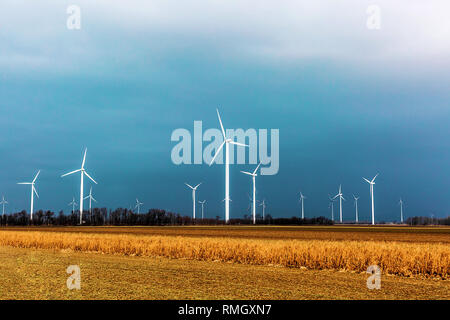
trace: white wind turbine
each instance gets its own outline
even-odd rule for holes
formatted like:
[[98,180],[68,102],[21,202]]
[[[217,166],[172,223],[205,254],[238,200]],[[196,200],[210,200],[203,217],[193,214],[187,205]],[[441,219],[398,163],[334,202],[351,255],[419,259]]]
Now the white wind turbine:
[[339,197],[340,213],[340,223],[342,223],[343,222],[342,217],[342,200],[346,201],[344,197],[343,197],[341,185],[339,186],[339,190],[338,194],[333,197],[333,199],[337,199],[335,198]]
[[136,213],[140,214],[140,209],[141,205],[145,204],[141,202],[136,198],[136,203],[135,208],[137,208],[138,212]]
[[225,144],[225,200],[225,222],[227,223],[229,220],[229,200],[230,202],[229,190],[229,144],[232,144],[245,147],[249,145],[236,142],[231,139],[227,138],[220,116],[218,109],[216,109],[218,118],[223,136],[224,141],[223,142],[216,151],[215,155],[210,163],[211,166]]
[[356,223],[358,223],[358,201],[359,197],[357,197],[353,194],[355,209],[356,213],[355,211],[356,215]]
[[73,210],[72,209],[72,213],[75,213],[75,207],[77,204],[75,201],[75,200],[74,196],[72,202],[68,203],[68,206],[72,206]]
[[25,182],[19,183],[17,184],[31,185],[31,202],[30,215],[30,219],[33,220],[33,216],[34,200],[34,193],[39,198],[38,194],[35,187],[35,183],[40,173],[40,169],[32,181],[33,182]]
[[256,173],[259,168],[261,164],[262,163],[259,163],[255,170],[252,173],[244,171],[240,171],[243,173],[251,176],[252,177],[253,185],[253,206],[252,210],[253,220],[253,224],[256,224],[256,178],[257,174]]
[[202,219],[204,219],[204,205],[206,202],[206,200],[202,200],[204,201],[198,201],[198,203],[200,203],[202,207]]
[[335,201],[329,194],[329,199],[330,203],[329,204],[329,208],[331,208],[331,218],[333,222],[334,220],[334,201]]
[[403,223],[403,202],[401,198],[400,197],[399,203],[400,207],[401,223]]
[[94,202],[98,202],[97,201],[92,195],[92,186],[90,189],[89,195],[84,198],[85,199],[89,199],[89,213],[92,218],[92,199]]
[[2,217],[4,217],[5,213],[5,204],[9,204],[8,203],[5,199],[3,195],[2,196],[2,202],[1,200],[0,205],[1,203],[3,208],[2,213]]
[[186,183],[185,183],[191,190],[192,188],[192,192],[193,208],[193,219],[194,219],[197,217],[195,216],[196,210],[195,193],[197,188],[199,188],[197,187],[203,183],[200,183],[198,184],[194,187],[193,187],[190,185]]
[[299,202],[301,202],[301,206],[302,212],[301,210],[302,215],[302,219],[304,219],[304,199],[306,199],[306,198],[302,193],[300,190],[300,197]]
[[264,198],[260,205],[261,207],[262,205],[262,212],[263,220],[265,220],[265,213],[266,203]]
[[98,183],[85,171],[84,167],[86,158],[87,149],[86,147],[84,154],[82,162],[81,168],[62,175],[61,177],[62,177],[73,174],[73,173],[80,172],[81,176],[80,191],[80,206],[79,204],[80,210],[80,225],[82,224],[83,204],[84,196],[83,198],[84,186],[84,175],[85,175],[96,184]]
[[374,192],[373,187],[375,183],[376,182],[374,182],[376,178],[379,174],[380,173],[377,173],[374,178],[370,181],[367,179],[363,177],[364,180],[368,183],[369,183],[370,187],[371,204],[372,212],[372,225],[376,224],[375,223],[374,212]]

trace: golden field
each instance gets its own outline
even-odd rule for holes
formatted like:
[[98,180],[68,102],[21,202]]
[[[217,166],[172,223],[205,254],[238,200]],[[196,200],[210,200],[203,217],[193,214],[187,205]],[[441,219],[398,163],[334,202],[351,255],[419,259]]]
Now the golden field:
[[[177,259],[182,258],[196,260],[229,262],[253,265],[269,265],[320,270],[325,269],[364,272],[369,265],[377,264],[383,273],[402,276],[418,276],[448,279],[450,275],[450,246],[448,242],[417,242],[394,240],[387,241],[373,240],[323,240],[312,237],[308,239],[282,238],[270,237],[270,231],[266,238],[253,237],[255,238],[225,237],[201,237],[177,235],[150,235],[142,232],[143,228],[128,228],[137,232],[122,233],[100,232],[99,227],[93,230],[97,232],[81,232],[76,229],[69,232],[58,232],[56,228],[50,232],[43,230],[36,231],[6,230],[1,231],[0,245],[15,247],[60,250],[71,250],[79,252],[92,252],[105,254],[152,257],[157,256]],[[438,234],[442,237],[448,237],[448,233]],[[406,233],[405,238],[415,233]],[[227,228],[222,226],[221,230],[226,232]],[[303,233],[300,227],[296,233]]]
[[[0,228],[0,271],[4,276],[0,282],[0,298],[7,299],[221,299],[450,299],[450,228],[370,227],[338,226],[326,227],[222,226],[191,226],[187,227],[62,227]],[[79,264],[82,270],[82,290],[74,292],[65,288],[65,268],[72,264]],[[368,290],[365,282],[368,276],[365,272],[372,263],[382,268],[382,290]],[[151,278],[152,284],[137,279],[143,274]]]

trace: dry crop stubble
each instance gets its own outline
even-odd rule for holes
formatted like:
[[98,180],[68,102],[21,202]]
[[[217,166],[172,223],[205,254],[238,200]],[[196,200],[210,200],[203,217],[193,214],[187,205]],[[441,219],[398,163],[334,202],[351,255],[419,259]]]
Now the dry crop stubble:
[[304,267],[317,270],[326,269],[365,272],[370,264],[379,265],[384,274],[389,274],[403,276],[416,276],[448,279],[450,274],[450,248],[448,243],[417,243],[390,241],[309,240],[228,238],[224,237],[197,237],[121,234],[69,232],[17,231],[1,231],[0,245],[25,248],[37,248],[59,250],[64,250],[68,249],[80,252],[93,252],[118,255],[145,256],[150,257],[159,256],[171,258],[181,258],[208,261],[216,261],[229,262],[253,265],[277,265],[296,268]]

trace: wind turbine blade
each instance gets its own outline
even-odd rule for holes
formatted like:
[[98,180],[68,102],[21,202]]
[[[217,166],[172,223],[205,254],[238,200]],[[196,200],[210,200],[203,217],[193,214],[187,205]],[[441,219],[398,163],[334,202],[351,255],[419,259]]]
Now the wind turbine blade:
[[96,184],[99,184],[85,171],[83,171],[86,176]]
[[218,109],[216,109],[218,118],[220,125],[221,129],[224,139],[225,140],[226,140],[226,136],[225,132],[221,119]]
[[62,177],[78,172],[82,170],[80,169],[76,170],[75,170],[71,172],[61,175],[61,177]]
[[233,141],[230,141],[230,143],[236,145],[246,147],[250,147],[248,145]]
[[84,168],[86,158],[87,148],[85,148],[85,150],[84,154],[81,168]]
[[202,184],[202,182],[198,184],[194,187],[194,189],[198,189],[196,188]]
[[366,182],[370,184],[372,182],[367,179],[363,177],[363,178]]
[[380,173],[377,173],[374,178],[373,178],[371,182],[373,183],[379,174]]
[[33,184],[32,188],[37,197],[39,198],[39,196]]
[[346,199],[342,196],[341,196],[344,201],[346,201]]
[[22,182],[21,183],[17,183],[17,184],[28,185],[33,183],[27,182]]
[[240,171],[243,173],[248,175],[253,176],[253,174],[249,172],[244,171]]
[[253,175],[255,175],[261,164],[261,161],[253,172]]
[[212,164],[215,160],[218,155],[226,142],[224,139],[224,142],[220,145],[215,154],[211,162],[210,163],[210,167]]
[[184,184],[186,185],[190,188],[193,189],[195,188],[190,185],[186,183]]
[[83,198],[85,200],[89,198],[90,196],[89,195]]
[[40,170],[39,170],[32,182],[34,183],[39,175],[40,174]]
[[94,202],[98,202],[97,201],[93,196],[92,199]]
[[340,195],[338,193],[337,195],[332,198],[335,199]]

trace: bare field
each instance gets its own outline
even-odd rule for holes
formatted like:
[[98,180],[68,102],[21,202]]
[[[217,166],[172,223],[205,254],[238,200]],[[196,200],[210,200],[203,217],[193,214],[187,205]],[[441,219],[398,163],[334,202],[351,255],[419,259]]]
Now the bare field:
[[[366,286],[367,274],[354,273],[348,272],[307,270],[269,266],[259,266],[155,257],[136,257],[64,251],[26,249],[22,248],[0,247],[0,274],[0,299],[177,299],[309,299],[446,299],[450,299],[450,281],[397,277],[399,276],[382,276],[381,290],[368,290]],[[81,290],[68,290],[66,286],[66,266],[77,264],[81,270]]]
[[[191,226],[183,227],[63,227],[0,228],[0,273],[8,275],[0,281],[0,299],[33,299],[38,296],[43,299],[216,299],[408,299],[450,299],[450,228],[370,227],[338,226],[326,227],[218,226]],[[65,268],[72,264],[79,264],[83,271],[83,290],[70,293],[65,286]],[[383,273],[383,290],[368,290],[365,282],[368,276],[365,271],[370,264],[379,265]],[[146,279],[139,280],[141,275]]]

